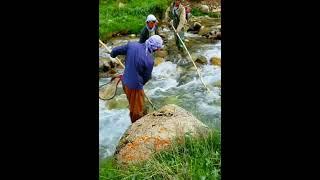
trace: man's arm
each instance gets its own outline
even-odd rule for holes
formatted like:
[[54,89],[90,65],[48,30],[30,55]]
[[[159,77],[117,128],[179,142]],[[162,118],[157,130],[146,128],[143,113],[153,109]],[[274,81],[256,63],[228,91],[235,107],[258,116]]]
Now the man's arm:
[[127,54],[127,50],[128,46],[126,43],[126,45],[120,46],[113,48],[111,53],[110,54],[111,57],[114,58],[118,56],[119,55],[125,55]]
[[154,64],[152,60],[152,63],[146,63],[144,67],[142,72],[143,84],[144,85],[150,80],[152,76],[153,64]]

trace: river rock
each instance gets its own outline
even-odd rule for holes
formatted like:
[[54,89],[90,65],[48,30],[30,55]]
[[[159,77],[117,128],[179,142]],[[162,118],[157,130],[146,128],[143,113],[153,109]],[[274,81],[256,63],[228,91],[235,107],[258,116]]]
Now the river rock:
[[208,36],[210,39],[221,40],[221,32],[219,31],[212,31],[208,34],[210,35]]
[[199,55],[195,61],[196,62],[200,64],[208,64],[207,58],[203,55],[200,55],[200,57]]
[[168,54],[169,53],[165,50],[159,50],[161,51],[156,51],[155,53],[155,57],[158,57],[165,58]]
[[122,165],[134,164],[149,159],[153,153],[160,151],[169,147],[174,142],[176,138],[183,137],[187,133],[191,136],[196,136],[202,134],[206,134],[209,130],[209,128],[196,118],[189,112],[178,106],[173,104],[169,104],[156,111],[155,111],[144,116],[131,125],[124,134],[120,140],[115,152],[115,156],[118,163]]
[[221,80],[220,80],[213,82],[213,86],[216,87],[221,87]]
[[157,66],[165,61],[164,58],[160,57],[156,57],[154,61],[154,66]]
[[130,34],[129,37],[132,38],[136,38],[136,35],[134,34]]
[[99,78],[107,78],[108,77],[108,73],[106,72],[99,72]]
[[111,69],[112,68],[108,61],[107,62],[106,58],[99,58],[99,72],[101,72],[105,73]]
[[202,26],[199,22],[196,22],[193,24],[194,28],[195,31],[199,31],[200,30]]
[[213,65],[221,66],[221,59],[217,57],[213,57],[210,59],[210,63]]
[[165,97],[163,105],[164,104],[177,104],[181,101],[178,99],[178,96],[168,96],[166,97]]
[[188,32],[194,33],[195,34],[199,33],[200,30],[202,26],[199,22],[194,22],[187,31]]
[[99,60],[99,70],[103,68],[104,63],[103,62]]
[[216,13],[217,13],[221,12],[221,8],[217,7],[213,8],[211,12]]
[[209,13],[209,7],[206,5],[201,5],[200,7],[200,11],[204,13]]
[[114,69],[110,69],[108,72],[108,74],[113,75],[117,73],[118,72]]
[[202,26],[199,31],[198,34],[200,35],[204,35],[208,34],[212,31],[212,27],[206,27]]
[[217,40],[221,40],[221,32],[217,32],[215,38],[213,39]]

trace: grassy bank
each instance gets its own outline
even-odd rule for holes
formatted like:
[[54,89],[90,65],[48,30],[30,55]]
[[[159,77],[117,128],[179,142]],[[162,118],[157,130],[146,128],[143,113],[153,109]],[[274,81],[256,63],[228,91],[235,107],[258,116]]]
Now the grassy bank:
[[220,156],[221,148],[220,146],[221,142],[220,132],[212,132],[206,137],[202,137],[197,139],[187,136],[183,139],[183,143],[174,145],[169,149],[156,154],[149,160],[139,165],[131,165],[125,169],[117,166],[113,158],[109,158],[102,161],[100,165],[99,176],[100,180],[113,179],[162,179],[204,179],[217,180],[221,179],[220,177],[221,155]]
[[[151,1],[139,0],[101,0],[99,6],[99,35],[102,40],[104,40],[110,37],[115,33],[120,33],[125,34],[130,33],[139,34],[141,30],[145,24],[145,20],[148,14],[154,14],[158,18],[162,18],[167,7],[170,2],[169,0],[155,0]],[[119,7],[120,2],[124,4],[124,7]]]
[[212,12],[206,13],[200,12],[202,11],[198,8],[193,8],[191,11],[192,15],[195,16],[203,16],[208,15],[209,17],[216,18],[220,18],[220,13],[216,12]]

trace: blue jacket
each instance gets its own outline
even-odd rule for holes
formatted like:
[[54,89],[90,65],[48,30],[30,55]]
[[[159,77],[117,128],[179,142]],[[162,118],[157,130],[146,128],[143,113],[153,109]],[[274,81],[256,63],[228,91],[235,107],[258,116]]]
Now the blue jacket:
[[145,43],[139,44],[141,43],[135,42],[130,42],[125,45],[116,47],[112,49],[111,56],[114,58],[119,55],[126,55],[125,60],[125,67],[123,77],[123,84],[127,86],[128,86],[129,89],[139,90],[143,89],[143,85],[151,78],[154,62],[153,58],[150,52],[146,52],[146,48]]

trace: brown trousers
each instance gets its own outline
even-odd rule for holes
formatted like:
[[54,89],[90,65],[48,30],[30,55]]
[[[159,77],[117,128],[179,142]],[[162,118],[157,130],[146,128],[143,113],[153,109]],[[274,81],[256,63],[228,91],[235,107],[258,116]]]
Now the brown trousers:
[[126,95],[129,103],[130,113],[131,122],[133,123],[143,116],[144,116],[144,89],[138,90],[129,89],[127,86],[123,85],[123,88]]

